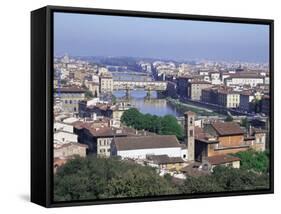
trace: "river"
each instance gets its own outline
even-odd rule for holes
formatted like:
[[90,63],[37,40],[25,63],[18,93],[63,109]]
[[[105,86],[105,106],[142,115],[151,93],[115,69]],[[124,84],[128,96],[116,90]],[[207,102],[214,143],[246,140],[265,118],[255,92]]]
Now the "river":
[[[145,90],[141,90],[137,89],[139,90],[134,90],[130,92],[130,98],[129,100],[132,105],[137,108],[140,112],[145,113],[149,113],[153,115],[162,116],[169,114],[171,115],[178,116],[180,115],[180,113],[164,99],[157,98],[157,94],[155,91],[151,92],[151,95],[149,99],[145,97],[147,94]],[[117,99],[121,99],[125,97],[125,92],[124,90],[120,90],[118,91],[114,91],[113,95],[115,95]]]

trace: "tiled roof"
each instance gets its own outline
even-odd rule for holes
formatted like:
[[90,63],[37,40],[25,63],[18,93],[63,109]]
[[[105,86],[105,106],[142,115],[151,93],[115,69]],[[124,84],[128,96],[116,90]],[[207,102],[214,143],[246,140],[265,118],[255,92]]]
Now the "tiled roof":
[[181,148],[181,146],[178,141],[175,135],[156,135],[154,136],[150,136],[130,137],[118,138],[114,139],[114,140],[117,150],[131,150],[146,149],[167,148],[172,148],[177,147]]
[[229,163],[236,161],[240,161],[240,158],[228,155],[220,155],[216,156],[208,157],[207,160],[211,165],[218,165],[222,164]]
[[148,156],[147,159],[152,161],[157,164],[171,164],[178,163],[182,163],[185,161],[180,157],[170,157],[167,155],[150,155],[152,156]]
[[237,123],[231,122],[222,122],[219,121],[211,123],[211,125],[215,130],[218,134],[220,136],[235,135],[239,135],[244,134],[244,132]]
[[195,126],[195,139],[202,142],[209,143],[218,143],[217,139],[213,136],[212,137],[209,133],[205,132],[204,131],[203,129],[197,126]]

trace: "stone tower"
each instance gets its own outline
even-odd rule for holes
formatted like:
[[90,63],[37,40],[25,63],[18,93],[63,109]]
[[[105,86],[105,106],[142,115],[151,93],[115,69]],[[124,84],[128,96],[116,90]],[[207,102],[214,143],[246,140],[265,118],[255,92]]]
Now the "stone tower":
[[187,152],[187,159],[190,161],[194,161],[195,159],[195,137],[194,139],[195,131],[195,113],[190,111],[186,112],[185,111],[184,117],[185,115],[185,134],[186,138]]

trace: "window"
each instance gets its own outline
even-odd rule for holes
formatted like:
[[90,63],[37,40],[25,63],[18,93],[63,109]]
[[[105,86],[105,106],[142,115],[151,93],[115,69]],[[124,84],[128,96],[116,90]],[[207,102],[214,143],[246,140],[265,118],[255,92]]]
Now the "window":
[[190,125],[194,124],[193,123],[193,118],[191,116],[190,121]]

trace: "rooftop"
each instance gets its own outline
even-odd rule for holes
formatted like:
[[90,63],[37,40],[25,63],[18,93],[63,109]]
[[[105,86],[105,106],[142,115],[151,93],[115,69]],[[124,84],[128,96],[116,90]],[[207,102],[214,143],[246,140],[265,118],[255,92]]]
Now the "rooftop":
[[147,159],[152,161],[157,164],[169,164],[180,163],[184,163],[184,160],[180,157],[170,157],[167,155],[151,155],[147,157]]
[[235,135],[239,135],[244,134],[244,132],[237,123],[233,122],[223,122],[217,121],[212,123],[211,124],[211,125],[220,136]]
[[130,137],[118,138],[114,139],[114,140],[117,150],[132,150],[147,149],[168,148],[173,148],[177,147],[181,148],[181,146],[178,141],[175,135],[156,135],[154,136],[150,136]]
[[216,156],[208,157],[207,160],[211,165],[218,165],[222,164],[229,163],[236,161],[240,161],[240,158],[228,155],[220,155]]

